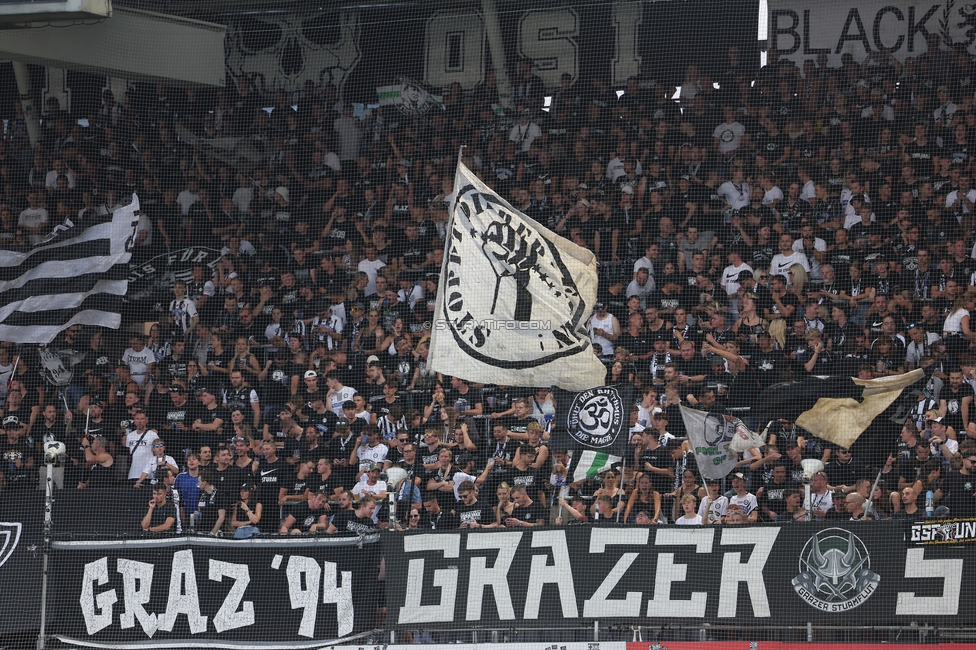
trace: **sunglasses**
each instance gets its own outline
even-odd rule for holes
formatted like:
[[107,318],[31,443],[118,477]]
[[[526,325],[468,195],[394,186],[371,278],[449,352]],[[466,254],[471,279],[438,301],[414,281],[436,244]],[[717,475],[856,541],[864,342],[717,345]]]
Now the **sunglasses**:
[[163,444],[154,444],[153,447],[156,448],[160,448],[166,446]]

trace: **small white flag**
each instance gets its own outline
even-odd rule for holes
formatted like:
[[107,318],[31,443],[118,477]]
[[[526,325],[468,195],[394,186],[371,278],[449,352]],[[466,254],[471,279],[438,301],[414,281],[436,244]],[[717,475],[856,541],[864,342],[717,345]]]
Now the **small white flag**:
[[736,465],[738,457],[736,453],[730,449],[730,444],[736,434],[738,419],[728,421],[722,413],[710,413],[679,406],[689,441],[694,451],[700,474],[705,479],[720,479],[732,472]]
[[455,178],[455,194],[435,312],[428,362],[431,369],[471,381],[511,386],[555,386],[576,392],[604,384],[605,368],[595,355],[586,328],[597,294],[597,266],[593,253],[566,240],[520,212],[483,183],[461,163]]

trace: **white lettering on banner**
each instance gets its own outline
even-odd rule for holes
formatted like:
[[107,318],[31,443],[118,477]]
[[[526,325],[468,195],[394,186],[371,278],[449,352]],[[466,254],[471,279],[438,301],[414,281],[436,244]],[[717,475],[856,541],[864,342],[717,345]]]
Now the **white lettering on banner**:
[[515,613],[508,582],[508,573],[523,534],[519,532],[483,534],[468,533],[466,550],[475,550],[498,549],[498,554],[491,569],[487,567],[487,556],[475,556],[471,558],[466,609],[466,621],[481,620],[485,587],[491,587],[499,620],[515,620]]
[[[201,614],[201,604],[192,550],[181,550],[173,554],[165,613],[148,613],[145,608],[151,599],[154,565],[122,558],[117,559],[117,572],[121,574],[124,609],[118,621],[122,629],[133,628],[137,620],[150,639],[158,630],[172,632],[179,614],[186,615],[190,633],[199,634],[208,631],[208,617]],[[339,572],[337,563],[325,561],[320,567],[314,558],[290,555],[286,570],[291,609],[304,609],[297,634],[314,639],[319,602],[319,584],[323,586],[321,603],[336,606],[338,637],[353,633],[355,618],[352,594],[353,572],[347,571]],[[210,559],[207,578],[215,582],[222,582],[225,576],[234,580],[212,620],[212,628],[219,633],[256,624],[254,602],[244,600],[250,581],[249,566]],[[88,634],[92,635],[110,626],[113,621],[113,606],[118,600],[117,590],[113,588],[95,594],[95,585],[104,586],[110,581],[108,558],[104,557],[85,565],[79,601]],[[275,570],[281,567],[282,556],[276,555],[271,565]]]
[[734,618],[737,610],[739,583],[746,582],[755,618],[767,617],[771,615],[762,572],[779,532],[779,528],[753,527],[743,527],[723,530],[721,536],[721,545],[748,545],[753,546],[748,562],[741,563],[741,552],[728,552],[724,554],[719,599],[718,618]]
[[125,608],[120,619],[120,625],[122,629],[134,628],[136,619],[148,637],[152,637],[157,630],[157,616],[146,612],[144,606],[150,602],[154,565],[127,559],[120,558],[117,563],[117,570],[123,577],[123,600]]
[[[684,582],[687,577],[687,564],[674,564],[674,553],[659,553],[657,557],[657,567],[655,577],[653,598],[648,601],[647,616],[700,618],[705,616],[707,592],[692,592],[690,600],[671,600],[671,586],[673,582]],[[691,545],[696,547],[696,553],[711,553],[714,534],[714,530],[707,528],[682,530],[662,529],[657,531],[655,538],[655,546]]]
[[315,624],[317,611],[319,587],[321,578],[321,570],[315,559],[301,556],[293,556],[289,558],[286,572],[288,583],[290,600],[292,609],[304,609],[299,629],[297,634],[310,638],[314,637]]
[[[401,607],[398,620],[400,624],[450,621],[454,619],[454,611],[456,599],[458,571],[457,567],[435,570],[432,583],[433,588],[440,588],[440,602],[432,605],[420,605],[425,590],[424,579],[424,560],[419,558],[409,560],[405,602],[410,604],[405,607]],[[460,554],[460,535],[436,535],[432,534],[411,536],[404,538],[404,552],[441,551],[445,558],[458,558]]]
[[636,77],[640,72],[642,57],[639,53],[639,35],[643,14],[643,4],[638,2],[622,2],[612,4],[612,23],[615,35],[615,55],[611,63],[612,79],[611,85],[616,86],[624,85],[629,77]]
[[565,531],[543,531],[533,533],[531,542],[532,548],[551,547],[554,564],[548,565],[548,555],[533,555],[531,565],[524,614],[524,618],[528,620],[537,619],[544,587],[548,583],[555,584],[558,589],[563,618],[577,618],[578,614],[572,568],[566,538]]
[[[583,617],[588,618],[623,617],[640,617],[642,592],[628,592],[623,600],[608,598],[620,580],[640,554],[632,552],[623,554],[594,593],[591,598],[584,600]],[[603,554],[608,545],[623,545],[646,546],[650,532],[648,528],[622,529],[610,529],[596,528],[591,531],[589,551],[592,554]]]
[[[255,621],[254,606],[252,601],[245,601],[241,603],[250,581],[248,565],[231,563],[209,559],[209,579],[218,582],[222,582],[224,576],[234,579],[234,583],[229,590],[222,604],[212,619],[214,629],[219,633],[229,630],[253,625]],[[239,605],[243,607],[238,610]]]
[[475,87],[484,77],[485,35],[484,25],[480,16],[476,14],[460,15],[456,12],[442,12],[433,14],[427,21],[426,32],[424,81],[431,86],[446,88],[457,81],[463,89],[469,90]]
[[116,590],[112,589],[102,592],[95,597],[93,583],[97,583],[100,586],[107,584],[109,580],[108,562],[106,558],[101,558],[93,562],[85,564],[82,588],[80,599],[81,608],[88,634],[92,635],[112,624],[113,618],[113,606],[118,600]]
[[943,580],[943,591],[941,596],[921,597],[912,592],[898,592],[895,614],[899,616],[937,615],[953,616],[958,614],[964,560],[960,558],[950,559],[926,560],[924,556],[925,548],[908,549],[906,554],[905,567],[905,578],[934,578]]
[[175,552],[173,557],[166,611],[159,616],[158,628],[164,631],[171,632],[178,616],[184,613],[187,617],[189,627],[191,634],[198,634],[207,631],[207,617],[200,615],[199,599],[192,552],[188,550]]
[[323,562],[323,604],[336,604],[338,625],[337,636],[342,637],[351,634],[353,630],[355,617],[352,595],[353,574],[349,571],[341,572],[342,584],[337,584],[338,574],[338,565],[331,562]]
[[926,39],[931,35],[940,36],[943,47],[961,44],[970,50],[976,36],[976,21],[970,3],[957,0],[942,3],[925,0],[914,2],[903,0],[861,0],[828,4],[820,0],[770,0],[770,46],[778,50],[782,56],[798,63],[821,54],[828,54],[828,65],[837,67],[843,54],[850,53],[860,63],[869,53],[888,48],[901,62],[910,56],[917,56],[927,50]]
[[[531,59],[535,67],[533,72],[542,79],[547,88],[558,87],[562,73],[568,73],[575,83],[578,75],[578,47],[575,39],[579,34],[579,21],[577,13],[573,9],[566,8],[553,10],[536,10],[528,11],[519,19],[518,32],[518,57]],[[518,80],[513,80],[513,84],[517,84]]]

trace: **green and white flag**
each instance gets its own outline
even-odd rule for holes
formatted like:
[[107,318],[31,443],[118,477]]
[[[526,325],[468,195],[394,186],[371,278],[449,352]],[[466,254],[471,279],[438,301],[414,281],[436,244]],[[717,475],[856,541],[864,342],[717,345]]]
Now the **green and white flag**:
[[613,455],[603,452],[598,452],[591,450],[581,450],[580,456],[573,473],[573,482],[577,482],[583,480],[593,478],[610,469],[613,465],[622,462],[622,457]]
[[397,83],[392,85],[376,87],[379,106],[394,105],[402,112],[409,115],[421,115],[427,113],[434,105],[445,111],[442,96],[431,94],[422,83],[407,77],[397,77]]

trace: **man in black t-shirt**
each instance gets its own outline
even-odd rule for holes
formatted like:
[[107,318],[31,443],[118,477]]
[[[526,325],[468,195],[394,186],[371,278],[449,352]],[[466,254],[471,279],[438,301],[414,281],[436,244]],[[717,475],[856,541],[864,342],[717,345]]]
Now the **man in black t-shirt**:
[[233,455],[229,448],[224,447],[218,449],[213,470],[213,481],[217,494],[217,504],[219,508],[225,508],[228,513],[232,512],[233,505],[238,501],[240,485],[246,481],[252,481],[251,468],[241,469],[233,464]]
[[686,340],[681,343],[678,357],[673,360],[679,372],[679,380],[682,384],[695,383],[699,383],[705,380],[710,371],[710,365],[706,360],[696,353],[695,343]]
[[177,515],[176,509],[172,502],[167,501],[167,487],[160,482],[153,487],[151,500],[146,514],[141,523],[143,531],[156,533],[165,532],[175,532]]
[[366,535],[378,532],[378,527],[371,517],[376,508],[376,502],[372,495],[364,494],[355,510],[341,510],[335,514],[327,529],[328,534],[337,534],[341,536],[351,536]]
[[423,500],[424,514],[422,515],[421,522],[419,527],[423,529],[446,530],[457,529],[459,526],[458,518],[452,513],[442,508],[439,500],[441,493],[435,490],[431,490],[424,493]]
[[327,530],[329,525],[328,518],[328,495],[320,491],[316,491],[309,495],[307,500],[296,505],[283,521],[279,532],[283,534],[290,534],[294,535],[306,533],[314,533]]
[[663,494],[674,490],[675,463],[669,450],[664,446],[660,444],[658,431],[653,428],[649,428],[644,431],[643,438],[643,450],[638,463],[638,471],[648,473],[652,481],[653,489]]
[[200,399],[201,405],[192,411],[192,423],[190,428],[193,432],[195,444],[199,446],[208,445],[215,448],[220,440],[225,422],[229,427],[230,417],[227,409],[219,405],[218,389],[206,386],[202,390]]
[[359,464],[350,462],[351,452],[357,447],[357,440],[352,434],[348,423],[344,420],[338,420],[335,426],[335,431],[328,445],[327,457],[332,460],[333,472],[343,489],[350,489],[356,484],[356,475]]
[[262,504],[263,510],[259,526],[262,533],[272,534],[278,531],[280,520],[279,492],[292,473],[290,466],[277,456],[277,448],[272,440],[264,440],[261,446],[264,457],[253,463],[252,470],[257,487],[257,502]]
[[495,523],[493,507],[488,503],[481,503],[478,499],[478,489],[472,481],[465,481],[458,488],[458,492],[461,497],[461,503],[456,507],[460,523],[459,528],[470,528],[493,527]]
[[506,527],[545,527],[548,515],[545,507],[540,503],[534,501],[530,498],[524,485],[515,485],[512,490],[512,496],[515,506],[510,516],[504,519],[502,523]]

